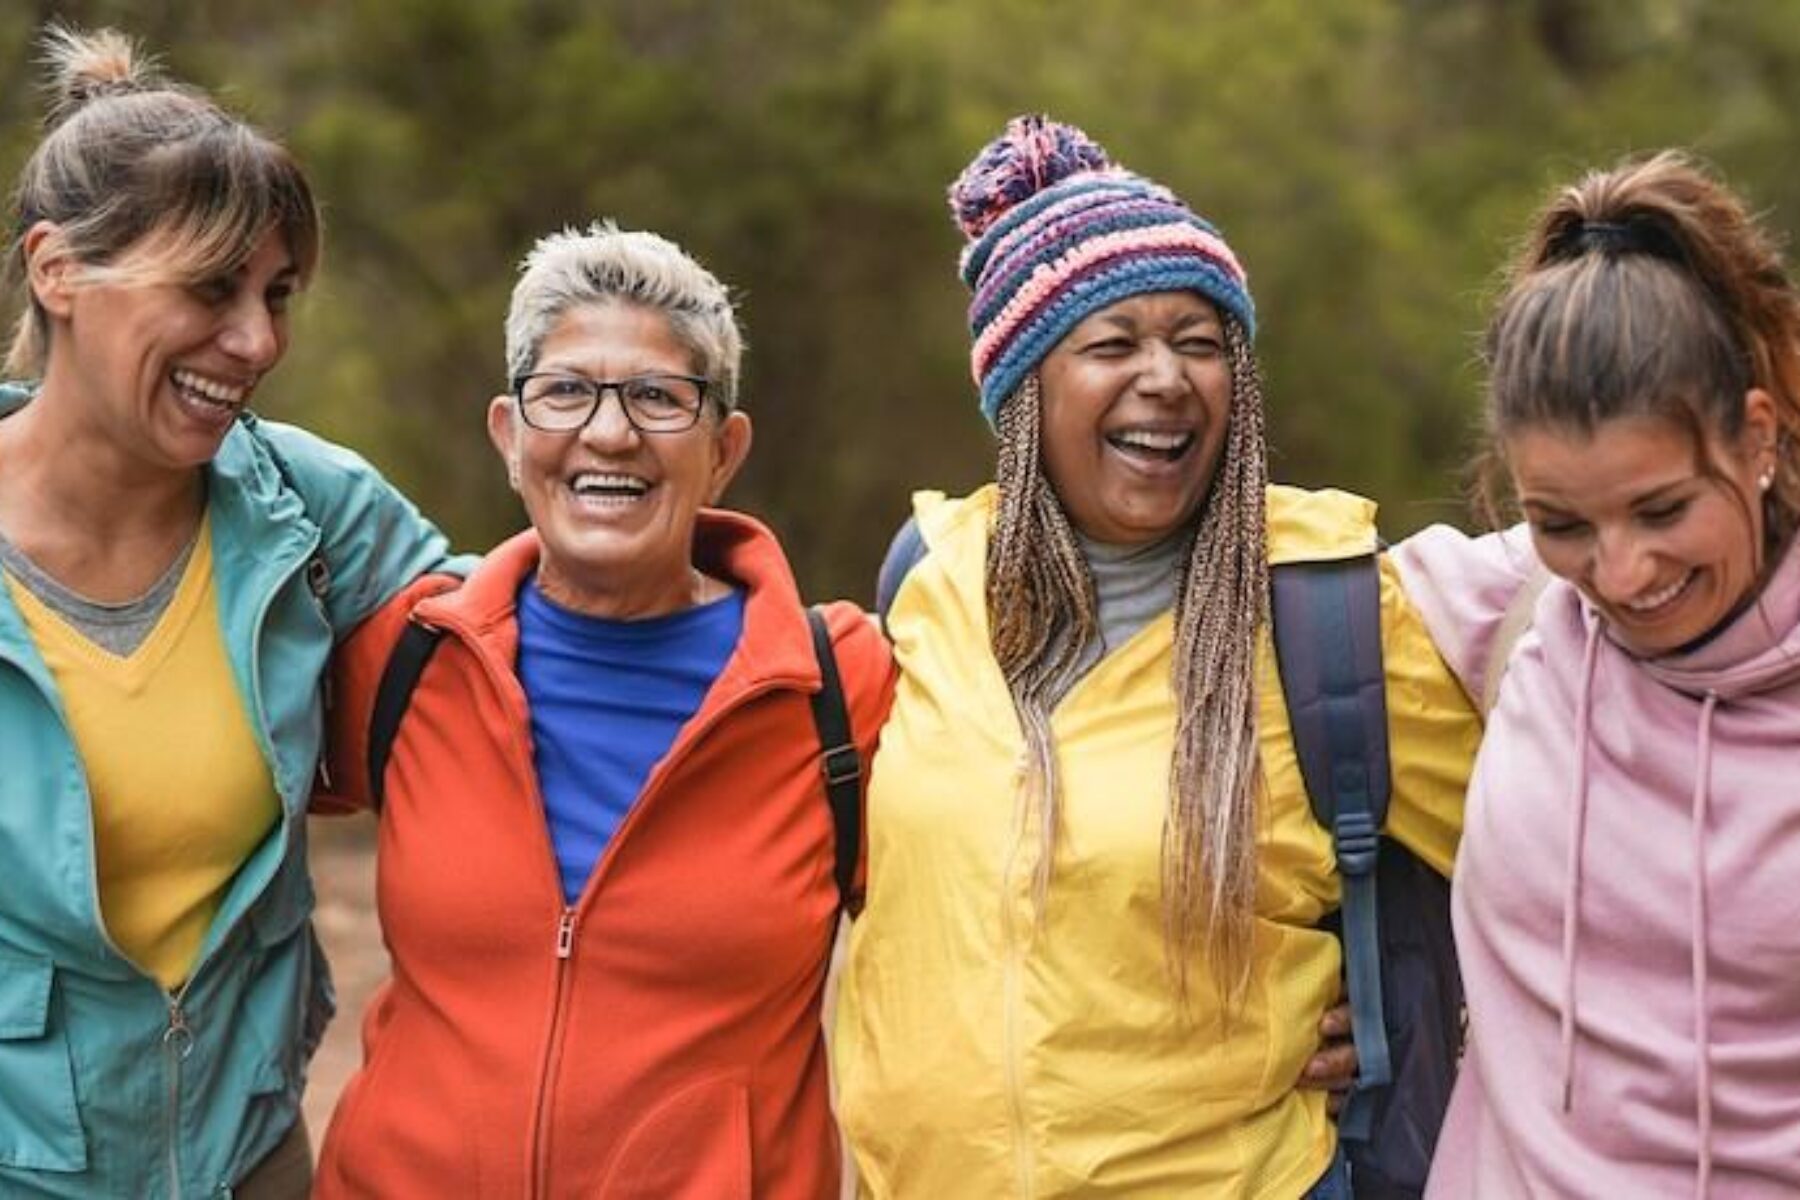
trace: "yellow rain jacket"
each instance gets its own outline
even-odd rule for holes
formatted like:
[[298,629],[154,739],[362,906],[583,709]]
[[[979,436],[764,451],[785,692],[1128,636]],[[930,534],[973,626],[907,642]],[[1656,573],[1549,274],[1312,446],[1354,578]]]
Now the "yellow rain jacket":
[[[888,614],[901,680],[871,773],[867,907],[853,929],[834,1036],[840,1114],[865,1190],[872,1197],[1299,1197],[1328,1167],[1336,1137],[1321,1095],[1294,1084],[1318,1041],[1318,1020],[1339,993],[1340,943],[1317,923],[1337,906],[1339,889],[1329,835],[1313,821],[1299,773],[1270,642],[1258,650],[1258,722],[1263,779],[1254,962],[1246,998],[1227,1026],[1204,960],[1191,965],[1188,1010],[1177,1006],[1164,957],[1160,855],[1174,731],[1172,614],[1165,613],[1106,656],[1068,692],[1052,716],[1064,795],[1048,908],[1037,925],[1029,887],[1035,846],[1014,838],[1023,743],[1009,694],[991,653],[982,579],[995,493],[991,486],[961,501],[923,493],[914,502],[928,553],[911,572]],[[1392,765],[1391,832],[1447,874],[1461,826],[1463,797],[1480,722],[1384,561],[1380,578]],[[1270,489],[1270,561],[1326,560],[1364,553],[1374,544],[1374,504],[1342,492]]]

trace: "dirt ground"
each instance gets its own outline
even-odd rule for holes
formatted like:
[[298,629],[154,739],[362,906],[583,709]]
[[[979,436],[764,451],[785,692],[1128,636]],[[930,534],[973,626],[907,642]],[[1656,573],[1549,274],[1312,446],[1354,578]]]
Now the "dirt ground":
[[317,896],[316,926],[331,962],[338,998],[338,1012],[312,1065],[304,1109],[316,1151],[321,1144],[333,1105],[349,1076],[360,1063],[360,1023],[366,1001],[388,973],[388,959],[380,937],[374,906],[374,820],[364,817],[310,819],[312,865]]

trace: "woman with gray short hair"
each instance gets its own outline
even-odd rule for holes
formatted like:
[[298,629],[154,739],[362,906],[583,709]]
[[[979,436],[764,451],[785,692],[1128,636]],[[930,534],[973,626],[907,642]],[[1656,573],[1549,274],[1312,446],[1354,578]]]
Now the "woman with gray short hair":
[[[366,1064],[345,1090],[326,1140],[317,1195],[636,1195],[679,1198],[835,1196],[840,1174],[818,1018],[839,906],[856,901],[857,842],[838,852],[814,704],[833,659],[847,707],[856,763],[866,764],[891,691],[888,647],[852,604],[823,609],[830,653],[820,654],[781,546],[757,520],[714,507],[750,450],[751,422],[737,405],[741,340],[726,288],[677,246],[655,235],[599,225],[544,237],[526,260],[507,322],[508,389],[488,404],[487,429],[532,527],[493,550],[466,581],[428,577],[394,600],[345,646],[339,661],[334,805],[381,805],[378,902],[394,973],[365,1018]],[[373,715],[409,626],[437,631],[379,775],[369,759]]]

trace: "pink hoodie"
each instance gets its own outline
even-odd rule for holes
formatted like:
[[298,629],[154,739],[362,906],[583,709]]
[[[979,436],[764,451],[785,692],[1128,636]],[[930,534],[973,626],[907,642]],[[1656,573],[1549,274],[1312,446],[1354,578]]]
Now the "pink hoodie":
[[[1455,875],[1454,922],[1470,1008],[1471,1042],[1436,1154],[1428,1195],[1434,1198],[1541,1196],[1800,1196],[1800,548],[1789,550],[1758,603],[1696,651],[1647,661],[1624,652],[1572,585],[1553,579],[1538,601],[1532,626],[1515,646],[1476,766]],[[1408,591],[1447,660],[1472,694],[1481,695],[1490,646],[1508,603],[1536,564],[1523,530],[1477,540],[1437,527],[1408,540],[1393,553]]]

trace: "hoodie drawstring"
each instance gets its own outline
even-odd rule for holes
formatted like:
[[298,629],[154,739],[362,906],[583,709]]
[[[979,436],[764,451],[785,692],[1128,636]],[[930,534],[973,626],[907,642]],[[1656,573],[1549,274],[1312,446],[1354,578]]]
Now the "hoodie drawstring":
[[1697,770],[1692,805],[1692,877],[1691,900],[1692,945],[1692,977],[1694,997],[1694,1031],[1696,1058],[1698,1161],[1695,1194],[1703,1200],[1709,1192],[1712,1163],[1712,1105],[1708,993],[1709,975],[1709,936],[1707,914],[1706,835],[1709,802],[1712,747],[1712,721],[1718,702],[1717,693],[1709,691],[1703,703],[1700,721]]
[[[1719,698],[1716,692],[1708,691],[1700,713],[1695,781],[1691,807],[1692,846],[1690,909],[1692,950],[1691,967],[1694,1002],[1693,1028],[1696,1058],[1698,1164],[1696,1175],[1696,1197],[1705,1200],[1711,1187],[1713,1112],[1711,1088],[1709,989],[1709,944],[1706,865],[1706,838],[1711,786],[1712,725]],[[1586,824],[1593,692],[1602,633],[1598,621],[1590,626],[1585,647],[1577,709],[1577,734],[1563,909],[1563,970],[1561,992],[1561,1103],[1563,1112],[1572,1112],[1577,1016],[1576,962],[1578,957],[1580,892]]]
[[1589,776],[1587,761],[1591,739],[1591,702],[1602,630],[1596,620],[1590,624],[1584,654],[1576,718],[1577,731],[1563,910],[1563,968],[1560,1022],[1561,1044],[1561,1108],[1564,1113],[1572,1111],[1576,1019],[1576,967],[1579,921],[1579,900]]

